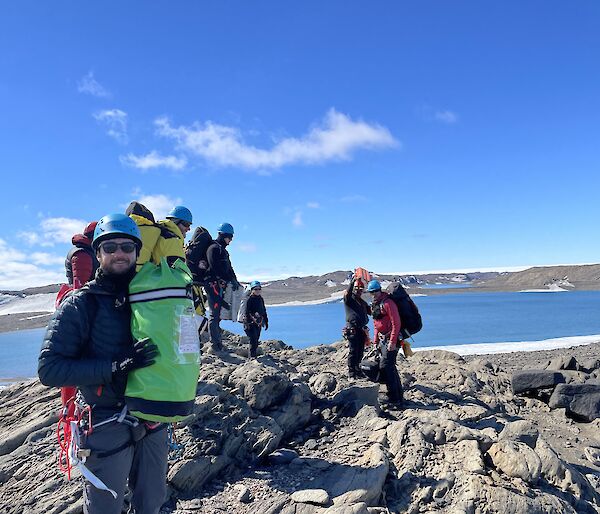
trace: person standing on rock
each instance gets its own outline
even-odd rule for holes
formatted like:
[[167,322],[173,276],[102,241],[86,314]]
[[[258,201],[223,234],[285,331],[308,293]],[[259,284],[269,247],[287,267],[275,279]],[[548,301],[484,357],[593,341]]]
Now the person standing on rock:
[[343,336],[347,340],[349,345],[348,364],[348,373],[350,379],[362,378],[364,375],[360,369],[360,364],[364,354],[364,349],[368,341],[368,327],[369,317],[371,310],[368,304],[362,298],[365,286],[364,278],[359,277],[355,273],[348,286],[344,294],[343,299],[346,321],[346,325],[343,330]]
[[254,359],[257,355],[257,351],[262,327],[267,331],[269,326],[267,313],[264,301],[261,294],[261,283],[255,280],[250,283],[250,294],[247,301],[245,309],[245,315],[244,330],[246,334],[250,339],[249,357]]
[[380,375],[387,387],[388,406],[393,407],[401,407],[403,402],[403,389],[396,365],[396,361],[398,352],[397,343],[401,327],[401,319],[395,302],[389,298],[387,293],[382,291],[380,281],[371,279],[367,286],[367,290],[373,297],[371,307],[374,324],[374,342],[378,347],[381,353],[379,365]]
[[128,285],[135,275],[136,260],[142,244],[139,229],[133,220],[124,214],[113,214],[102,217],[96,227],[92,244],[100,265],[95,279],[63,301],[48,326],[38,361],[38,376],[45,386],[60,387],[69,384],[75,384],[85,405],[78,433],[81,438],[81,450],[88,454],[84,464],[86,469],[83,510],[85,514],[117,514],[122,511],[127,482],[132,493],[132,507],[136,513],[157,514],[165,499],[168,450],[166,425],[145,423],[127,413],[124,395],[129,372],[152,365],[158,353],[157,347],[147,339],[134,341],[131,332],[131,310],[128,300]]
[[207,248],[206,255],[208,264],[206,292],[208,297],[209,319],[209,333],[211,346],[214,351],[223,351],[220,323],[221,317],[221,310],[224,304],[223,296],[228,283],[232,284],[233,290],[237,290],[240,286],[232,266],[228,252],[226,248],[232,242],[234,235],[234,227],[229,223],[222,223],[218,228],[218,235],[216,240]]

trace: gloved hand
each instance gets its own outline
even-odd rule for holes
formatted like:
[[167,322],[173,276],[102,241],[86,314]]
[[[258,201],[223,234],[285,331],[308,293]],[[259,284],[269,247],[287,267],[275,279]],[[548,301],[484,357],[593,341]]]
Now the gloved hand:
[[240,283],[236,281],[233,281],[232,284],[232,289],[233,291],[237,291],[239,289],[240,285]]
[[144,339],[137,341],[131,348],[129,352],[112,363],[112,373],[126,374],[133,370],[143,368],[151,365],[155,363],[155,359],[159,354],[158,348],[155,344],[151,342],[150,338],[144,338]]
[[266,331],[267,331],[269,327],[268,321],[266,321],[263,323],[265,330]]

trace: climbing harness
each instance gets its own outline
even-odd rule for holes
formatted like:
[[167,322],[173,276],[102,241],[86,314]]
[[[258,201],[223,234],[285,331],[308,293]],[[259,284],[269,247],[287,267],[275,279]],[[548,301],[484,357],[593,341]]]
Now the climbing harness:
[[72,397],[64,405],[57,426],[57,438],[60,449],[58,459],[59,469],[71,480],[71,471],[74,467],[78,468],[82,476],[96,488],[107,491],[116,499],[118,494],[106,485],[84,465],[91,453],[89,449],[81,449],[81,435],[88,437],[96,429],[111,422],[123,423],[131,428],[132,440],[121,446],[111,451],[99,453],[98,457],[106,457],[116,454],[145,436],[148,430],[154,430],[161,423],[151,424],[141,423],[136,417],[127,414],[126,406],[118,413],[96,424],[92,424],[92,411],[89,405],[82,406]]

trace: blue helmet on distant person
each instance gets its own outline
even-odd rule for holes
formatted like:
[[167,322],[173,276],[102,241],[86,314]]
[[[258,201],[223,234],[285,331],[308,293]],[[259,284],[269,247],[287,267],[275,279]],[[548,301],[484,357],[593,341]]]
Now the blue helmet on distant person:
[[97,250],[100,244],[103,240],[121,237],[131,239],[141,248],[142,244],[141,235],[137,224],[127,215],[119,213],[105,215],[99,220],[95,228],[92,244],[93,249]]
[[257,288],[261,288],[261,282],[256,280],[255,280],[250,283],[250,288],[251,290]]
[[171,209],[171,211],[167,214],[166,218],[169,219],[181,220],[187,223],[192,224],[193,220],[192,213],[187,207],[183,206],[176,206]]
[[219,225],[217,231],[218,229],[218,233],[223,234],[228,234],[233,236],[234,234],[234,229],[232,225],[230,223],[224,222]]
[[368,292],[372,292],[381,291],[381,285],[379,281],[374,279],[369,282],[367,286],[367,290]]

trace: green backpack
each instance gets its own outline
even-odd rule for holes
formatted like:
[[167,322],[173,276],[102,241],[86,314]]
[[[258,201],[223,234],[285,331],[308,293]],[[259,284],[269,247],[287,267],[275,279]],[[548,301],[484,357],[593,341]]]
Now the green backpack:
[[141,419],[158,422],[173,422],[182,420],[192,413],[199,374],[200,345],[191,290],[192,276],[188,267],[179,259],[171,268],[163,258],[158,266],[150,262],[145,263],[131,282],[129,288],[129,302],[131,306],[131,328],[133,337],[138,340],[148,337],[157,345],[160,353],[154,365],[132,371],[128,376],[125,398],[130,412]]

